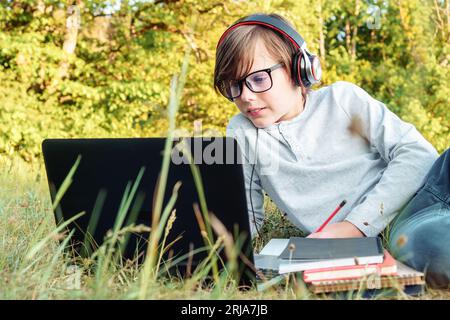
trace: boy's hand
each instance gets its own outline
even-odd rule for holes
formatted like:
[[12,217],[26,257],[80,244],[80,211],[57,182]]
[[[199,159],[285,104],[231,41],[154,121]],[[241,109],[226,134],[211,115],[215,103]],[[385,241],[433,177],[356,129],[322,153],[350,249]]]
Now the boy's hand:
[[327,225],[321,232],[316,233],[312,233],[306,237],[308,238],[343,238],[360,237],[364,237],[364,235],[356,226],[351,223],[347,221],[340,222]]

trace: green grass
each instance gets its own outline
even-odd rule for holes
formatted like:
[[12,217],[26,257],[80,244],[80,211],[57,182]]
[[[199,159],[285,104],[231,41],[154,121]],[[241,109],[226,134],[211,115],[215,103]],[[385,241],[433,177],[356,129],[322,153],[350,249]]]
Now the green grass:
[[[62,239],[68,239],[68,234],[55,233],[56,226],[44,171],[41,163],[27,164],[18,159],[2,159],[1,165],[4,169],[0,176],[2,182],[0,204],[0,291],[0,299],[181,299],[331,299],[335,297],[324,295],[311,295],[301,282],[290,279],[289,283],[283,283],[264,292],[258,292],[254,289],[247,291],[239,291],[232,283],[224,281],[219,285],[201,286],[202,280],[181,281],[175,278],[169,279],[163,276],[149,282],[143,296],[141,283],[142,275],[142,267],[130,261],[126,264],[112,263],[102,271],[101,280],[92,265],[95,261],[87,259],[83,260],[75,268],[72,260],[64,254]],[[266,198],[266,208],[269,217],[262,229],[265,239],[259,241],[260,246],[272,237],[284,237],[301,233],[288,222],[270,200]],[[420,299],[450,299],[450,290],[429,290]],[[419,299],[398,293],[398,299]],[[356,292],[346,298],[359,299],[361,295]],[[47,238],[44,246],[39,246]]]

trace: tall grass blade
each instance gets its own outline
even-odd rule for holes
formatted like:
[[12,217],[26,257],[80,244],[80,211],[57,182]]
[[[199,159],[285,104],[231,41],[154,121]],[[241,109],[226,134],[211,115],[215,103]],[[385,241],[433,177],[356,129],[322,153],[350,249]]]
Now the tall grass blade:
[[94,237],[95,232],[102,209],[107,195],[107,190],[101,189],[96,199],[94,207],[89,221],[87,230],[83,241],[83,245],[81,253],[82,256],[89,256],[92,254],[93,246],[95,245],[94,241]]
[[64,180],[61,186],[56,194],[55,199],[52,207],[54,211],[57,207],[64,194],[70,186],[73,180],[73,175],[74,177],[75,172],[78,167],[81,160],[81,155],[78,155],[78,156],[74,164],[70,170],[68,174]]
[[60,257],[74,233],[75,232],[74,228],[69,234],[63,241],[59,246],[56,252],[54,253],[50,263],[49,264],[40,281],[39,297],[37,298],[40,299],[47,298],[46,294],[46,288],[48,284],[48,282],[56,265],[56,263]]
[[[171,158],[170,159],[176,125],[176,116],[179,106],[181,94],[186,80],[187,70],[189,64],[190,48],[188,47],[185,54],[181,71],[181,75],[179,81],[176,75],[172,78],[171,84],[169,105],[168,110],[168,114],[169,126],[163,154],[163,158],[159,182],[157,190],[155,203],[152,214],[152,222],[151,226],[152,230],[156,230],[160,222],[162,208]],[[155,265],[158,258],[157,249],[160,238],[155,232],[151,232],[148,248],[146,253],[146,257],[141,275],[141,282],[139,295],[140,299],[144,299],[147,292],[148,286],[156,280],[157,274],[155,271]]]
[[99,261],[96,278],[97,282],[97,287],[102,287],[104,282],[104,278],[110,266],[114,249],[118,240],[119,234],[120,229],[121,229],[127,213],[141,180],[145,170],[145,167],[141,167],[138,174],[136,179],[130,191],[129,190],[130,183],[128,183],[121,203],[120,209],[117,215],[113,229],[111,233],[101,247],[104,247],[100,253],[104,252],[105,255],[99,254]]
[[84,211],[75,215],[58,226],[49,234],[43,239],[36,244],[36,245],[32,247],[25,257],[27,260],[31,260],[38,252],[42,250],[49,240],[56,238],[59,233],[66,227],[71,223],[86,213]]
[[[184,139],[175,146],[180,149],[187,158],[190,166],[200,203],[201,211],[203,219],[203,224],[206,229],[207,233],[207,239],[204,238],[205,244],[211,248],[214,241],[213,233],[205,196],[204,191],[203,183],[201,177],[200,171],[197,165],[195,165],[190,149]],[[213,255],[211,263],[212,263],[213,276],[215,281],[219,281],[219,274],[216,255]]]

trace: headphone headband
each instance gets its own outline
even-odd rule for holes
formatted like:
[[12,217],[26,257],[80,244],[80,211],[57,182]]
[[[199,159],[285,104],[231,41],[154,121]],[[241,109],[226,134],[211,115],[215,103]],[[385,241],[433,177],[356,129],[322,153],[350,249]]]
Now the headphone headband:
[[306,45],[304,40],[299,33],[287,24],[279,19],[265,15],[255,14],[257,15],[252,15],[234,24],[227,29],[223,34],[219,40],[217,47],[221,44],[224,39],[225,39],[229,32],[240,26],[245,25],[261,25],[272,29],[278,32],[283,34],[286,38],[290,40],[297,49],[302,48]]
[[322,74],[320,62],[317,56],[310,53],[306,48],[306,43],[299,33],[289,25],[289,24],[278,18],[263,14],[254,14],[237,22],[228,28],[222,35],[217,45],[217,49],[232,30],[243,25],[259,25],[273,30],[279,33],[293,44],[297,51],[292,58],[291,72],[292,78],[297,86],[303,86],[307,88],[319,82]]

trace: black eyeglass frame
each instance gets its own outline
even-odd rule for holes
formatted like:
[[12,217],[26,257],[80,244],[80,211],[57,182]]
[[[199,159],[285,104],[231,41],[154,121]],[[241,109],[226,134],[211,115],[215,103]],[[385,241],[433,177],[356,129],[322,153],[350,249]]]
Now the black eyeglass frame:
[[[239,88],[240,91],[238,95],[234,97],[228,97],[225,93],[226,89],[224,88],[220,90],[221,94],[225,97],[232,102],[242,94],[243,84],[244,83],[249,90],[255,93],[261,93],[265,92],[269,90],[273,87],[273,80],[271,74],[271,72],[284,66],[284,65],[283,61],[269,68],[258,70],[253,72],[249,74],[237,81]],[[265,72],[269,75],[270,81],[271,83],[269,88],[262,91],[256,91],[251,88],[245,80],[249,77],[256,73],[260,73],[258,72]]]

